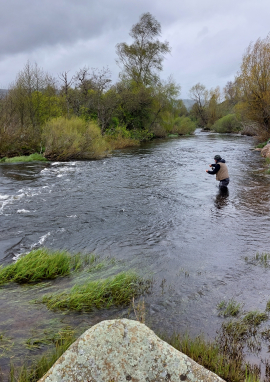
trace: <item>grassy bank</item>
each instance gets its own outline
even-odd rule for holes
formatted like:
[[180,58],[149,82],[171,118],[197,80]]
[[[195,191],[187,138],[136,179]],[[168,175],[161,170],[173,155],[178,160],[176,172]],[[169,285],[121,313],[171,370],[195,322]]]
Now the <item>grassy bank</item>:
[[41,154],[36,153],[26,156],[17,156],[10,158],[5,158],[5,157],[0,160],[0,163],[12,163],[25,162],[42,161],[47,161],[47,159]]

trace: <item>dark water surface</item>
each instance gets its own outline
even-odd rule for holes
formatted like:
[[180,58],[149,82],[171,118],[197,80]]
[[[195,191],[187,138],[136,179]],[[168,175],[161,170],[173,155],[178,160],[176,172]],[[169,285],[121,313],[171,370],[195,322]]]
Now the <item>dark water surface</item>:
[[[250,151],[254,143],[252,138],[237,136],[198,133],[194,136],[148,143],[138,148],[116,151],[112,157],[97,161],[84,161],[57,163],[4,164],[0,166],[0,260],[6,264],[19,254],[41,246],[78,252],[92,252],[125,260],[144,274],[152,274],[155,281],[152,294],[146,298],[148,319],[154,329],[171,332],[189,330],[193,335],[202,332],[213,338],[222,321],[215,307],[220,300],[233,298],[244,303],[247,310],[264,309],[270,296],[269,269],[246,264],[244,257],[254,256],[256,252],[270,252],[269,178],[257,170],[264,165],[259,153]],[[229,195],[219,195],[216,179],[205,172],[217,152],[226,159],[230,174]],[[4,298],[0,302],[1,315],[7,320],[9,311]],[[24,317],[16,317],[17,326]],[[18,299],[21,292],[13,294]],[[5,330],[9,328],[6,320]]]

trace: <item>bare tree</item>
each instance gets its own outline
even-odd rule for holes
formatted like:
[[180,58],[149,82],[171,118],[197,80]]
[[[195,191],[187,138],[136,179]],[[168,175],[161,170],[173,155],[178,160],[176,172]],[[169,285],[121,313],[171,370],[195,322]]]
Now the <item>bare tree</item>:
[[70,106],[71,102],[70,95],[70,91],[71,87],[74,82],[74,76],[71,76],[70,80],[69,78],[68,80],[68,75],[69,71],[66,71],[59,74],[58,77],[62,83],[62,85],[61,90],[65,97],[67,113],[67,116],[69,116],[70,112]]

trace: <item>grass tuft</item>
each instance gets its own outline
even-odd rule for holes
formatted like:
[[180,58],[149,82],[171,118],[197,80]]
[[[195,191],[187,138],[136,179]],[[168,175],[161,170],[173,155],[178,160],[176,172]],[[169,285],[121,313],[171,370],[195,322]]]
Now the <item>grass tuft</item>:
[[259,381],[259,375],[254,373],[249,364],[245,364],[243,360],[242,353],[236,357],[232,356],[227,352],[224,352],[217,341],[206,341],[203,336],[199,336],[194,339],[187,334],[183,336],[175,334],[170,337],[161,338],[175,348],[182,352],[207,369],[215,373],[228,382],[253,381]]
[[217,305],[217,309],[220,311],[219,314],[220,316],[227,317],[231,316],[233,317],[237,316],[240,312],[241,308],[241,304],[236,302],[236,301],[232,299],[227,302],[223,300]]
[[16,262],[5,267],[0,267],[0,285],[10,282],[23,283],[30,283],[37,282],[48,279],[55,279],[56,277],[63,276],[70,274],[71,268],[71,256],[63,251],[52,252],[45,248],[41,248],[30,252],[30,253],[22,257]]
[[44,280],[54,279],[58,277],[66,276],[74,272],[80,271],[82,269],[87,269],[89,272],[99,270],[104,267],[109,263],[113,264],[115,262],[114,258],[109,260],[111,261],[101,260],[94,254],[83,255],[79,253],[75,255],[72,255],[65,251],[54,251],[44,248],[39,248],[41,249],[34,250],[20,258],[14,263],[4,267],[0,267],[0,285],[10,282],[23,283],[31,283],[40,282]]
[[245,257],[245,260],[248,264],[257,265],[267,268],[270,267],[270,253],[256,253],[256,255],[255,256],[251,258],[249,257]]
[[127,272],[122,272],[115,276],[104,280],[91,281],[83,285],[75,285],[69,292],[57,293],[50,295],[46,295],[42,298],[42,302],[46,304],[48,308],[53,310],[58,309],[65,309],[79,311],[90,311],[94,309],[108,308],[113,305],[117,306],[122,305],[128,305],[133,297],[137,297],[147,291],[150,287],[152,281],[143,279],[135,273]]
[[54,351],[42,356],[37,360],[29,367],[25,365],[16,369],[12,364],[10,368],[9,382],[33,382],[37,381],[44,376],[47,372],[59,358],[69,347],[76,339],[73,331],[67,330],[58,333],[54,340],[55,347]]
[[262,312],[263,313],[256,311],[249,311],[243,318],[243,322],[245,322],[250,325],[257,326],[258,326],[264,321],[268,320],[268,316],[266,313]]

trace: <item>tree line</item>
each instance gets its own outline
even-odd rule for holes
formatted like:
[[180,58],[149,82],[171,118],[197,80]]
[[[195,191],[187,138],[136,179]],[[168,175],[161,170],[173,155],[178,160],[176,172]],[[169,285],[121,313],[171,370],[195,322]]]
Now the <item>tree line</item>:
[[98,69],[81,68],[75,75],[70,76],[68,71],[64,71],[56,78],[45,72],[35,64],[27,63],[14,82],[6,95],[0,102],[0,157],[26,154],[45,151],[45,156],[49,158],[87,158],[96,157],[103,152],[113,148],[137,144],[141,141],[168,135],[169,133],[186,134],[192,133],[197,126],[188,116],[187,109],[179,98],[180,87],[171,77],[164,81],[159,77],[165,55],[170,52],[169,42],[160,42],[161,24],[149,13],[144,13],[138,23],[132,26],[130,33],[133,42],[129,45],[125,42],[116,45],[117,61],[122,70],[117,83],[112,83],[110,70],[106,68]]
[[269,139],[270,132],[270,36],[251,43],[244,54],[241,66],[234,80],[227,83],[223,91],[218,87],[208,90],[201,82],[190,88],[190,97],[194,103],[189,112],[180,98],[180,86],[170,77],[165,81],[161,80],[160,75],[164,58],[171,50],[168,42],[160,41],[161,25],[150,13],[145,13],[140,18],[139,22],[132,26],[130,33],[132,44],[120,43],[116,46],[117,61],[121,69],[117,83],[112,83],[110,70],[106,68],[99,69],[81,68],[73,77],[65,70],[56,78],[47,73],[36,64],[27,63],[17,76],[6,95],[2,95],[0,101],[0,157],[30,154],[34,152],[43,152],[48,159],[95,158],[114,148],[119,148],[137,144],[142,141],[171,134],[192,134],[196,127],[222,132],[237,132],[241,130],[247,134],[259,134],[262,139]]
[[241,132],[248,135],[256,135],[260,141],[267,141],[270,137],[270,35],[263,39],[259,38],[256,42],[250,43],[243,55],[240,68],[233,81],[229,81],[222,92],[219,87],[209,90],[203,85],[199,83],[193,86],[190,91],[190,97],[194,100],[194,104],[190,112],[190,117],[196,121],[197,126],[219,132]]

